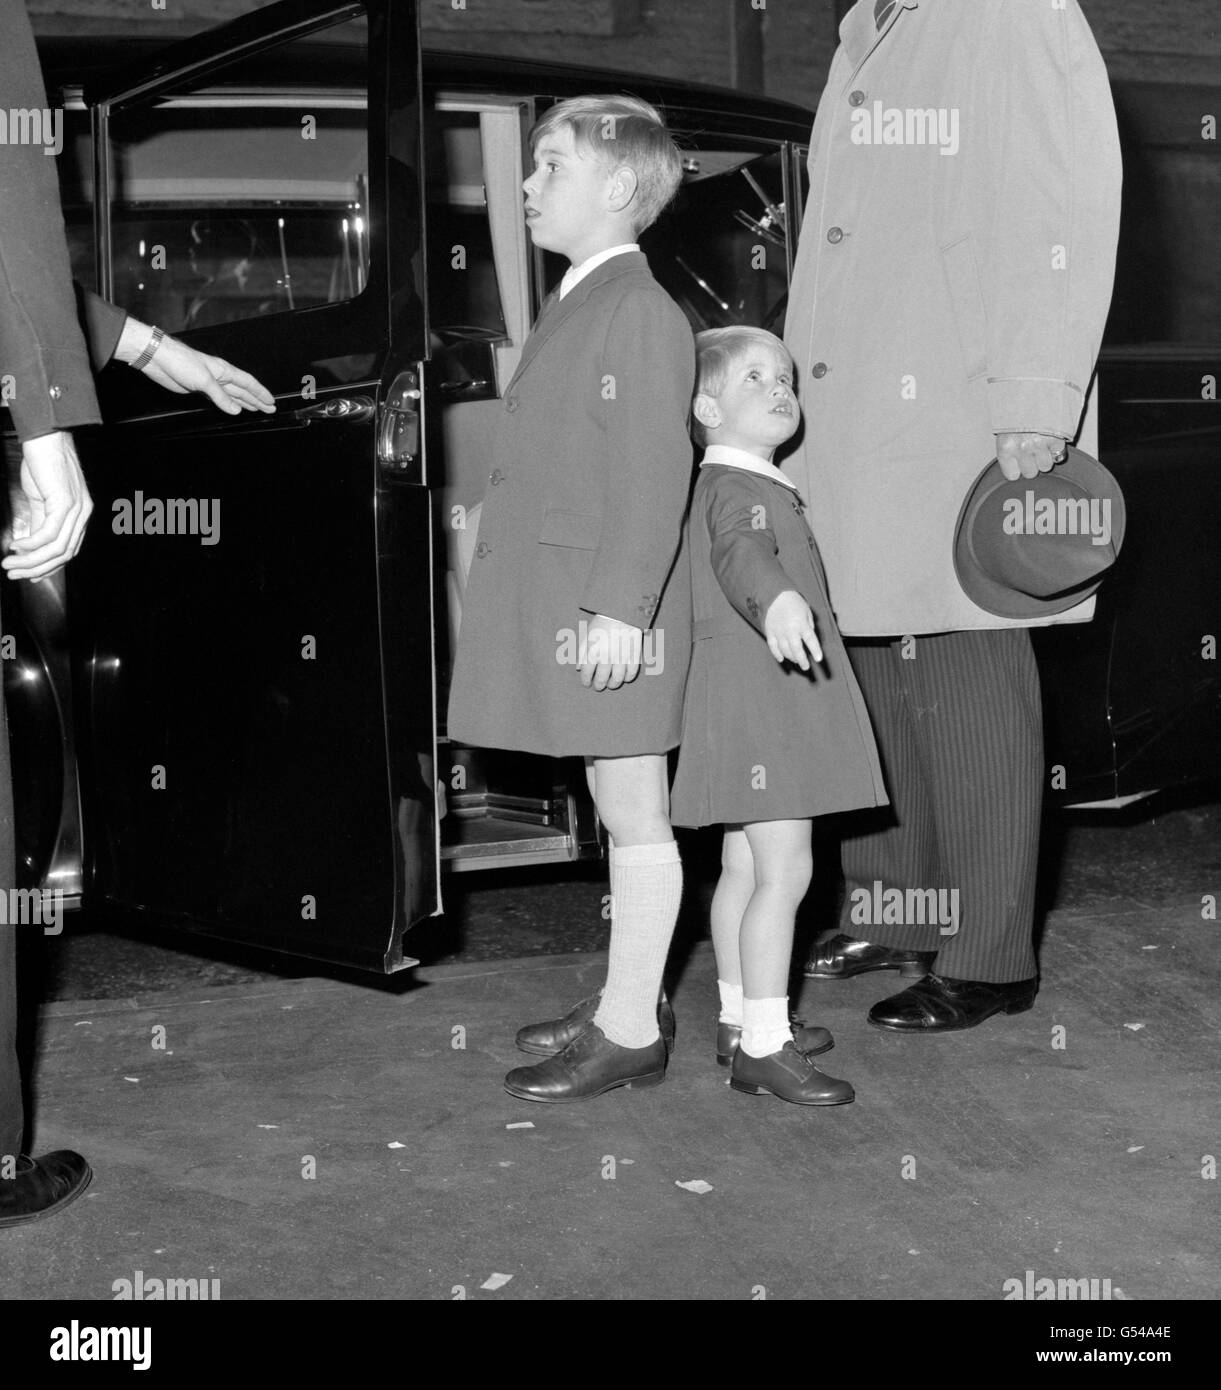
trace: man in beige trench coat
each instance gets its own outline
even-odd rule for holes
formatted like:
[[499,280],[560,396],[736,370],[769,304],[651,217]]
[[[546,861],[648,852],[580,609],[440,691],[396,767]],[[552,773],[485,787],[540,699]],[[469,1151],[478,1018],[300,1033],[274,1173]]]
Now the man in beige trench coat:
[[[975,605],[956,581],[951,546],[960,506],[973,480],[994,456],[1012,480],[1050,469],[1077,433],[1112,292],[1122,170],[1106,69],[1076,0],[859,0],[845,18],[811,140],[809,187],[785,336],[796,362],[806,424],[801,446],[782,465],[803,491],[826,566],[832,602],[874,723],[894,810],[875,829],[843,841],[848,897],[839,933],[816,946],[805,973],[825,980],[892,968],[917,982],[871,1009],[870,1022],[899,1031],[948,1031],[1032,1005],[1037,972],[1032,943],[1034,885],[1043,776],[1040,692],[1026,620],[1001,619]],[[874,887],[958,890],[958,928],[862,920],[861,902],[882,900]],[[1073,622],[1092,618],[1092,599],[1048,621]]]

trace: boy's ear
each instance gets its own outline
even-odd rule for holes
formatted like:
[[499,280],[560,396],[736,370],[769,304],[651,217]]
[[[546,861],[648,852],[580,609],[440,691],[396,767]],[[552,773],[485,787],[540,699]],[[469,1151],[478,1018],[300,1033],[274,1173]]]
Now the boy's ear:
[[705,393],[700,393],[695,396],[692,406],[692,414],[699,423],[707,429],[715,429],[721,422],[721,416],[717,403],[713,397]]
[[619,166],[611,173],[611,188],[609,205],[612,211],[621,212],[628,208],[636,196],[639,181],[637,173],[629,166]]

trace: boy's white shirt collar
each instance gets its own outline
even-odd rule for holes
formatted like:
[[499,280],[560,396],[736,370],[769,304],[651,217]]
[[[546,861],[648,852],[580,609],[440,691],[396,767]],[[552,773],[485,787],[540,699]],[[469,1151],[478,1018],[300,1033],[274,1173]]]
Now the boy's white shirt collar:
[[758,474],[789,488],[800,496],[800,492],[795,483],[783,473],[780,468],[771,462],[749,452],[732,446],[714,444],[707,447],[699,467],[711,464],[728,465]]
[[617,255],[640,250],[638,243],[629,243],[615,246],[598,253],[576,266],[570,266],[560,281],[559,299],[563,299],[569,291],[591,272],[604,262]]

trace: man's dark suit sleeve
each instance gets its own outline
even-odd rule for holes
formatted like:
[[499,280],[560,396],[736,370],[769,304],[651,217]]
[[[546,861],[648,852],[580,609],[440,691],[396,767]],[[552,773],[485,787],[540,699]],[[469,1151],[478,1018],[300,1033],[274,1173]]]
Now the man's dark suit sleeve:
[[[46,154],[41,144],[0,144],[0,380],[12,377],[8,405],[20,440],[100,421],[100,414],[73,292],[54,156]],[[46,109],[46,97],[32,31],[21,0],[0,0],[0,99],[6,109]]]

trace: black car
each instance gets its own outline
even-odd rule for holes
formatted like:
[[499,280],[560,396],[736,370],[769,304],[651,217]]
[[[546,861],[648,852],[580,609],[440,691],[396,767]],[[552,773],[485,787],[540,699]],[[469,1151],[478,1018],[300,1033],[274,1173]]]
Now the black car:
[[[277,396],[277,415],[222,417],[199,398],[171,397],[121,365],[99,381],[106,426],[77,435],[96,509],[81,556],[55,582],[7,587],[6,622],[18,654],[5,663],[22,871],[28,883],[244,942],[384,972],[412,964],[402,942],[411,923],[440,910],[443,871],[578,859],[601,848],[578,765],[453,746],[443,730],[449,662],[487,463],[487,433],[537,308],[563,267],[530,245],[520,212],[526,131],[548,103],[585,92],[628,89],[662,107],[684,150],[685,181],[676,205],[642,240],[654,272],[698,328],[745,321],[780,330],[800,219],[811,112],[786,103],[674,81],[420,50],[414,3],[288,0],[166,49],[60,39],[41,45],[53,104],[63,98],[66,143],[58,161],[75,274],[135,315],[254,372]],[[1128,538],[1091,625],[1039,632],[1055,800],[1117,801],[1221,770],[1221,678],[1201,643],[1219,627],[1221,492],[1215,422],[1200,393],[1207,348],[1133,344],[1123,327],[1100,367],[1100,450],[1128,495]]]

